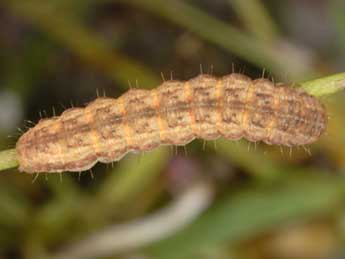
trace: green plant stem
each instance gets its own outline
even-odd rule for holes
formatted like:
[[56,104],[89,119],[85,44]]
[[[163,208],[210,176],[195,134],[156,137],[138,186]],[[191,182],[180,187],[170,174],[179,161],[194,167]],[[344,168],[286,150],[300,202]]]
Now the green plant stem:
[[[319,97],[327,96],[341,91],[345,89],[345,72],[337,74],[301,83],[300,86],[310,94]],[[0,152],[0,171],[11,168],[15,167],[19,164],[16,159],[16,154],[14,149],[11,149]]]
[[301,84],[302,88],[310,94],[317,97],[321,97],[331,95],[341,91],[345,89],[345,73],[338,73],[340,74],[335,74],[330,76],[324,77],[310,81],[305,82]]
[[8,149],[10,150],[5,150],[0,152],[0,171],[18,166],[18,162],[16,158],[16,154],[15,149]]

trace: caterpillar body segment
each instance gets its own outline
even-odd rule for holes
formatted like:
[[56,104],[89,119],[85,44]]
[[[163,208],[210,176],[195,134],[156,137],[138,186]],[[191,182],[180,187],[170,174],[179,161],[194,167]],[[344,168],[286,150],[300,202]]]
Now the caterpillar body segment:
[[273,145],[294,146],[310,144],[318,140],[326,128],[327,120],[326,112],[322,103],[302,90],[285,85],[275,85],[267,79],[252,80],[244,75],[235,73],[219,78],[204,74],[198,76],[188,81],[167,81],[154,90],[132,89],[116,99],[103,97],[99,97],[84,108],[72,108],[65,111],[59,116],[41,120],[38,124],[21,136],[16,145],[16,150],[19,163],[19,170],[28,173],[74,171],[78,172],[89,169],[98,161],[106,163],[119,160],[129,151],[149,151],[161,145],[184,145],[196,138],[211,140],[221,137],[231,140],[237,140],[243,137],[250,141],[261,141]]

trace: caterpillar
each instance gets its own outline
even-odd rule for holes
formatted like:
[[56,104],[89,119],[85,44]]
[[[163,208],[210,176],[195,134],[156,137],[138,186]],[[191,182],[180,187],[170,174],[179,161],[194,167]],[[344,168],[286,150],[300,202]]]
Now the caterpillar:
[[119,160],[129,151],[149,151],[161,145],[184,145],[196,138],[207,140],[214,140],[221,136],[230,140],[237,140],[243,137],[250,141],[262,141],[271,145],[295,146],[310,144],[318,140],[326,128],[327,120],[326,112],[322,103],[299,88],[294,88],[289,85],[276,84],[264,78],[253,80],[242,74],[233,73],[219,78],[203,74],[184,82],[173,80],[163,82],[159,87],[151,90],[131,89],[118,98],[99,97],[83,108],[69,108],[60,115],[40,120],[37,125],[30,129],[19,138],[16,145],[16,151],[19,164],[19,170],[28,173],[73,171],[78,172],[90,169],[97,161],[107,163]]

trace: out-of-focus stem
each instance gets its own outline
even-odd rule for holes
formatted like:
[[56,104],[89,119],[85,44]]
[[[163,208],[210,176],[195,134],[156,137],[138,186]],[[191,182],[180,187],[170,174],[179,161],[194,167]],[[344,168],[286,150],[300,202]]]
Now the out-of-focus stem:
[[259,39],[268,43],[274,43],[278,36],[277,28],[263,4],[261,0],[249,0],[245,1],[241,0],[229,0],[229,2],[235,10],[247,29],[248,29],[250,33]]
[[130,222],[112,226],[103,231],[96,233],[84,240],[70,246],[53,257],[54,258],[97,258],[111,255],[123,251],[127,251],[139,248],[165,238],[171,235],[190,223],[204,211],[211,203],[213,195],[213,187],[205,183],[197,183],[181,194],[179,198],[167,207],[149,216]]
[[15,0],[3,2],[3,5],[12,11],[16,15],[24,17],[27,21],[57,40],[76,54],[83,60],[97,67],[111,78],[119,82],[124,86],[128,86],[129,75],[135,75],[141,84],[153,87],[157,82],[157,77],[143,65],[136,61],[134,61],[113,49],[103,40],[97,36],[97,34],[89,30],[77,20],[63,13],[58,12],[46,1],[21,1]]
[[312,55],[307,51],[290,44],[280,38],[274,45],[258,39],[252,35],[244,33],[233,26],[211,16],[207,13],[189,4],[185,1],[139,0],[118,0],[149,11],[163,17],[172,22],[196,34],[202,38],[252,63],[265,68],[284,79],[287,75],[294,80],[309,78],[315,76],[315,71],[312,66],[314,61]]

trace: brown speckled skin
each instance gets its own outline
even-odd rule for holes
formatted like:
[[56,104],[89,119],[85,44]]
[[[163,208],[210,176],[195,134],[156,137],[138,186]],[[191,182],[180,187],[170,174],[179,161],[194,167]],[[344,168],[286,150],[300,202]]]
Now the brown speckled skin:
[[167,81],[157,88],[152,90],[132,89],[117,99],[107,98],[98,98],[84,108],[72,108],[65,111],[60,116],[42,120],[19,139],[16,149],[21,171],[29,173],[47,172],[80,171],[89,169],[98,161],[107,163],[121,159],[128,151],[148,151],[162,144],[184,145],[196,138],[211,140],[222,136],[227,139],[236,140],[243,137],[251,141],[262,141],[268,144],[291,146],[303,145],[315,142],[325,130],[327,122],[324,107],[319,101],[302,90],[286,86],[275,86],[272,82],[265,79],[252,80],[242,74],[231,74],[218,79],[208,75],[201,75],[186,82],[174,81]]

